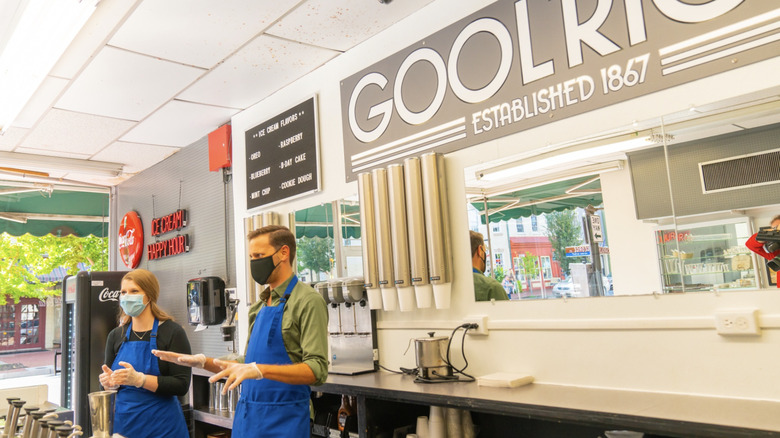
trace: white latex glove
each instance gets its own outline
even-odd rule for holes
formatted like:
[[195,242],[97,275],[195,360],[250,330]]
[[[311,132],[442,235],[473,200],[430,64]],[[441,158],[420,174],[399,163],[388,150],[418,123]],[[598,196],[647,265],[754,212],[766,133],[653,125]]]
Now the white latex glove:
[[145,374],[139,372],[134,369],[132,365],[126,362],[120,361],[119,365],[125,368],[114,371],[112,375],[111,382],[115,385],[127,385],[139,388],[144,385],[146,378]]
[[195,368],[205,368],[206,357],[203,353],[192,355],[190,355],[160,350],[152,350],[152,354],[162,360],[178,364]]
[[228,390],[232,390],[238,386],[243,381],[249,379],[254,379],[259,380],[263,378],[263,374],[257,366],[255,362],[249,364],[232,362],[214,359],[214,363],[222,369],[222,371],[209,378],[209,382],[215,382],[223,378],[228,378],[223,388],[222,393],[226,395]]
[[103,364],[102,367],[103,372],[99,376],[99,381],[102,387],[106,390],[116,390],[118,387],[118,385],[114,385],[111,383],[111,379],[113,372],[107,365]]

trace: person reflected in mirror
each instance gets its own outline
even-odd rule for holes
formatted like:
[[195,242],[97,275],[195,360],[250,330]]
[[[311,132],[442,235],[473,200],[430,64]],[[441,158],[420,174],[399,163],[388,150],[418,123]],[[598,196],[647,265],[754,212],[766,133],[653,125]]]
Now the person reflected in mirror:
[[298,280],[293,270],[296,248],[295,235],[285,226],[269,225],[250,232],[248,242],[251,275],[256,283],[269,286],[260,294],[260,299],[250,307],[248,318],[248,337],[244,356],[235,361],[216,359],[201,354],[183,355],[165,351],[154,351],[155,355],[163,360],[205,369],[215,374],[208,380],[212,383],[226,378],[223,395],[241,385],[241,393],[233,419],[231,438],[266,437],[309,437],[311,432],[310,413],[310,385],[322,385],[328,376],[328,311],[324,298],[308,285]]
[[[746,242],[746,247],[757,254],[769,261],[775,260],[780,254],[780,249],[773,251],[769,251],[767,247],[767,242],[761,242],[757,240],[758,232],[749,238]],[[776,215],[770,222],[770,226],[773,231],[780,231],[780,215]],[[780,288],[780,281],[777,281],[777,287]]]
[[482,234],[471,230],[469,232],[470,236],[474,290],[476,301],[504,300],[509,300],[508,294],[499,282],[491,277],[485,275],[487,255],[484,243],[484,238]]
[[502,285],[508,296],[511,300],[511,295],[515,293],[515,288],[516,284],[512,270],[509,270],[502,281]]
[[189,438],[189,432],[178,397],[187,394],[190,385],[191,368],[180,364],[163,362],[152,354],[152,350],[161,349],[170,350],[182,354],[191,354],[191,348],[185,330],[157,305],[160,292],[160,285],[155,275],[146,269],[137,269],[126,273],[121,282],[119,326],[109,333],[106,344],[105,359],[99,379],[101,385],[108,390],[117,390],[113,431],[125,437],[140,438],[166,437],[179,438]]

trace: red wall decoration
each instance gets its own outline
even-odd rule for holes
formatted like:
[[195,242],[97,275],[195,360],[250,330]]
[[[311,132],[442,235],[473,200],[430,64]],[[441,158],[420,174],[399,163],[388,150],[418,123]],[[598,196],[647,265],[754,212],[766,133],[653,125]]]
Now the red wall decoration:
[[128,268],[135,269],[139,264],[143,254],[144,244],[143,239],[144,237],[141,219],[135,211],[129,211],[122,219],[119,226],[118,247],[121,259]]

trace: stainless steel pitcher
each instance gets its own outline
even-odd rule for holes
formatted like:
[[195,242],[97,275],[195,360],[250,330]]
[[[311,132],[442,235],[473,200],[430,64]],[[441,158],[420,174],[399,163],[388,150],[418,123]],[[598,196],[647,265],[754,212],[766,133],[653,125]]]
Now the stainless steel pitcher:
[[111,438],[113,431],[114,414],[116,395],[116,391],[100,391],[88,394],[90,409],[90,416],[93,438]]

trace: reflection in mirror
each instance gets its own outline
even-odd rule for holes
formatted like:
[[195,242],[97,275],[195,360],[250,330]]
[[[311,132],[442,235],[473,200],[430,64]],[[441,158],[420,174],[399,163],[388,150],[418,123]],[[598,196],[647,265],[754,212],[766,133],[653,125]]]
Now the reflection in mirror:
[[355,195],[339,200],[338,205],[339,217],[338,221],[341,240],[341,245],[339,245],[339,266],[343,266],[343,272],[339,272],[341,277],[363,277],[362,252],[361,232],[360,223],[360,208],[357,193]]
[[327,203],[296,211],[295,215],[296,257],[298,275],[301,281],[308,283],[314,283],[338,277],[335,266],[335,248],[333,204]]
[[545,152],[502,158],[500,162],[479,164],[465,169],[469,229],[484,234],[487,252],[485,274],[500,282],[509,299],[516,300],[708,291],[743,290],[772,287],[772,272],[766,268],[767,259],[774,260],[772,253],[751,252],[760,227],[768,227],[780,212],[777,169],[778,150],[776,140],[780,135],[780,97],[769,89],[765,95],[752,95],[642,121],[598,135],[544,148]]
[[[599,173],[523,187],[508,192],[492,194],[485,190],[468,198],[469,228],[486,236],[485,246],[489,248],[485,273],[502,285],[508,298],[515,300],[607,295],[611,292],[608,274],[611,272]],[[476,284],[485,281],[475,277],[475,294],[477,293]],[[595,223],[598,228],[595,233],[588,233]],[[594,272],[603,272],[604,276],[595,276]],[[600,254],[595,259],[590,255],[594,252]],[[617,169],[622,165],[615,162]]]

